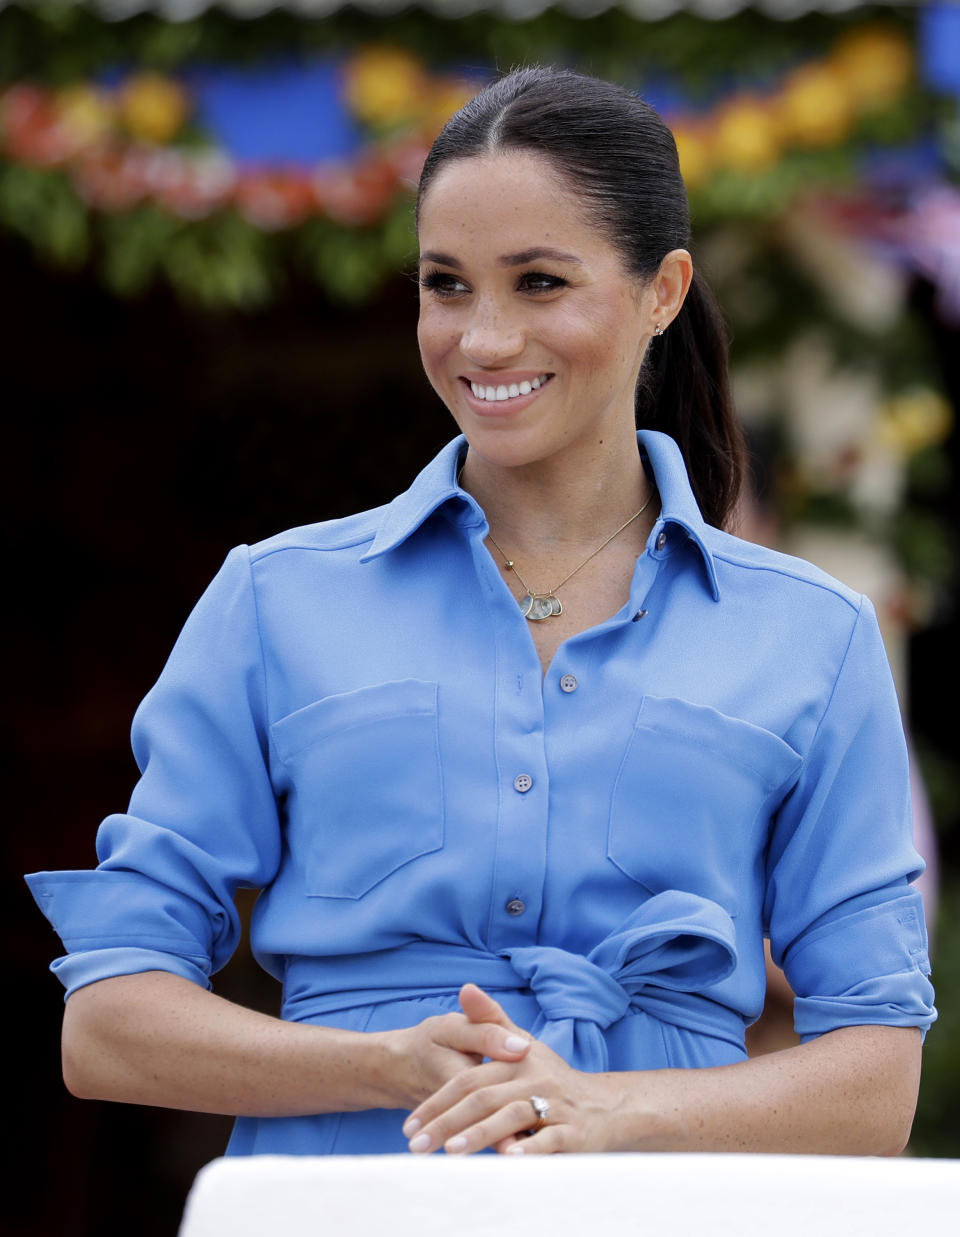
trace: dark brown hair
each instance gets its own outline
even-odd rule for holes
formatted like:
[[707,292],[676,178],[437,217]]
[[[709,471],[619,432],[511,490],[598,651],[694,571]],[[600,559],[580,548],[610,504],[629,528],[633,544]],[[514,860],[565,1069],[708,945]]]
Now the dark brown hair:
[[[546,156],[621,254],[626,270],[643,281],[653,278],[668,251],[690,247],[689,208],[673,135],[655,110],[628,90],[604,81],[562,69],[539,67],[518,69],[488,86],[452,117],[434,143],[424,165],[419,185],[418,210],[434,176],[447,161],[513,149],[529,149]],[[735,509],[746,467],[743,435],[730,395],[727,360],[728,340],[722,316],[706,283],[696,272],[682,310],[663,336],[651,340],[636,392],[637,425],[670,433],[682,450],[695,496],[707,521],[722,527]]]

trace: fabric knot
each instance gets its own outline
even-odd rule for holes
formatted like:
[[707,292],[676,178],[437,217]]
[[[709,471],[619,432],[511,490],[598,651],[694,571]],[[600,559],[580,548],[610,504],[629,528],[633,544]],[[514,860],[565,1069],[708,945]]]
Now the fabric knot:
[[671,1002],[664,992],[694,993],[725,978],[736,966],[735,929],[729,914],[716,903],[692,893],[669,891],[650,897],[617,930],[602,940],[586,957],[553,947],[525,946],[503,952],[536,996],[542,1012],[532,1031],[574,1067],[597,1073],[608,1069],[609,1059],[603,1031],[631,1011],[656,1013],[660,1017]]
[[614,977],[586,957],[553,947],[529,946],[511,950],[508,955],[514,968],[535,994],[544,1017],[551,1021],[566,1019],[585,1019],[606,1028],[625,1014],[630,1004],[630,995]]

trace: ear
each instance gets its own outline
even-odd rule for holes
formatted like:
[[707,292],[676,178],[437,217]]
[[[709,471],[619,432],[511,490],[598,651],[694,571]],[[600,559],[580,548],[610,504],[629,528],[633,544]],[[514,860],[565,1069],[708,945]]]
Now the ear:
[[676,249],[667,253],[663,259],[651,285],[654,298],[652,326],[651,334],[656,327],[665,330],[676,317],[682,306],[693,277],[693,263],[690,253],[684,249]]

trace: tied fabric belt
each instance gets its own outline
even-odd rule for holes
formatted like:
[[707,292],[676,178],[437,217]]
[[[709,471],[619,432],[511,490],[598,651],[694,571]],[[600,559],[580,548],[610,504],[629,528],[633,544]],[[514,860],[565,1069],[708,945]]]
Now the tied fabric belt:
[[[671,890],[651,897],[585,956],[548,945],[521,946],[491,955],[464,945],[418,942],[373,954],[336,958],[290,958],[285,976],[283,1017],[306,1022],[329,1011],[453,992],[470,980],[488,991],[530,990],[541,1010],[530,1032],[577,1068],[598,1073],[609,1068],[604,1030],[629,1014],[643,1012],[683,1028],[733,1039],[742,1034],[743,1020],[731,1010],[699,994],[731,973],[736,964],[735,929],[729,914],[716,903],[692,893]],[[398,980],[416,974],[428,982],[416,987]],[[367,982],[364,989],[356,990],[358,976]]]

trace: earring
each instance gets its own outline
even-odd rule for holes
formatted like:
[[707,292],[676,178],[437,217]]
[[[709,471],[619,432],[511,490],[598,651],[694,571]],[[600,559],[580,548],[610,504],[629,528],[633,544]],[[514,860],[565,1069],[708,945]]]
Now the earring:
[[661,337],[664,333],[664,329],[661,324],[657,323],[654,329],[654,337]]

